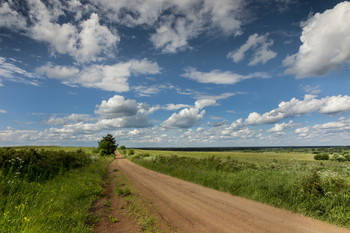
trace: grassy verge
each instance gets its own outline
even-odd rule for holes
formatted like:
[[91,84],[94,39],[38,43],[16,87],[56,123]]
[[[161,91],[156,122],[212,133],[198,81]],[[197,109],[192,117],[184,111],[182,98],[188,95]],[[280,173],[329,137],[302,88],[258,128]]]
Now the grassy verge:
[[[25,157],[14,157],[13,161],[21,161],[18,163],[13,163],[11,169],[7,169],[8,162],[3,162],[3,166],[0,170],[0,232],[5,233],[19,232],[34,233],[40,232],[45,233],[88,232],[92,232],[91,217],[89,213],[89,209],[96,198],[103,193],[102,181],[106,176],[106,167],[111,158],[99,158],[95,157],[92,161],[76,168],[70,167],[66,169],[61,168],[58,172],[53,172],[52,175],[42,176],[41,168],[54,166],[56,160],[47,160],[43,153],[36,156],[37,160],[28,160],[28,164],[24,164]],[[59,152],[67,158],[73,158],[72,154]],[[39,175],[39,179],[32,178],[35,171]],[[81,152],[77,152],[75,159],[83,156]],[[5,154],[1,154],[3,161],[7,158]],[[71,165],[80,160],[72,159]],[[24,175],[26,171],[31,176]]]
[[136,217],[137,223],[141,228],[143,232],[156,233],[161,231],[157,223],[156,219],[146,206],[145,200],[140,197],[133,189],[130,183],[122,172],[118,171],[116,182],[116,195],[123,199],[125,202],[125,206],[122,206],[122,208],[126,208],[129,215]]
[[133,161],[147,168],[199,184],[222,191],[279,207],[310,216],[342,226],[350,228],[350,210],[346,207],[350,206],[350,163],[345,163],[339,164],[335,168],[334,163],[314,163],[294,160],[286,161],[276,159],[270,163],[263,162],[259,163],[240,161],[231,157],[224,158],[220,157],[202,157],[198,158],[192,157],[166,156],[152,156],[148,154],[140,155],[132,156]]

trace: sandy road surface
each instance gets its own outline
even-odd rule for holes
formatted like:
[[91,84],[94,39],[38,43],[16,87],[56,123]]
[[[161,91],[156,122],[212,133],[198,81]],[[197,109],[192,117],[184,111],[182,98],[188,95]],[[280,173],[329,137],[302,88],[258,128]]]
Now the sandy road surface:
[[135,164],[125,159],[118,159],[118,166],[133,184],[138,192],[147,199],[151,201],[154,207],[168,222],[180,232],[202,232],[257,233],[267,232],[286,233],[331,233],[350,232],[350,230],[341,228],[283,210],[214,190],[151,171]]

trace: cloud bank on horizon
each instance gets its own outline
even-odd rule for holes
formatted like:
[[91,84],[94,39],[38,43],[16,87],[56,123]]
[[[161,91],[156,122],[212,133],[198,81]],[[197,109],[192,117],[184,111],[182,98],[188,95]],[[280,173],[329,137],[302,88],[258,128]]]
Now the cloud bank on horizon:
[[258,146],[348,145],[350,140],[350,24],[350,1],[328,1],[313,5],[313,1],[279,0],[268,1],[264,0],[187,0],[181,1],[159,0],[90,0],[86,1],[76,0],[5,0],[0,3],[0,146],[11,145],[76,145],[95,146],[97,141],[106,133],[114,133],[119,143],[131,146]]

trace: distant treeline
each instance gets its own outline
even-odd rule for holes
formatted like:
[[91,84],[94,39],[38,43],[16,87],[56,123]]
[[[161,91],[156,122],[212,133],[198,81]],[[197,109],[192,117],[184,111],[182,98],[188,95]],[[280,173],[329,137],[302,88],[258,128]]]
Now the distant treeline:
[[221,152],[232,151],[255,152],[265,152],[269,151],[269,152],[273,151],[280,152],[309,152],[311,153],[316,151],[339,152],[346,150],[350,150],[350,146],[304,146],[302,147],[297,146],[293,147],[149,147],[145,148],[141,147],[139,148],[135,148],[133,149],[149,150],[153,150],[176,151],[217,151]]

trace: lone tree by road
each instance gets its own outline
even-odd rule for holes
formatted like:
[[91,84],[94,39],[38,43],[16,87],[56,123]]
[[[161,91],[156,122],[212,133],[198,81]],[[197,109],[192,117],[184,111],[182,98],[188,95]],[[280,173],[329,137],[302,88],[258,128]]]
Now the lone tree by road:
[[115,139],[111,134],[107,134],[107,135],[103,137],[101,141],[98,142],[98,147],[99,153],[101,156],[105,156],[110,155],[115,153],[113,152],[117,149],[118,145],[117,143],[116,145],[116,141]]

